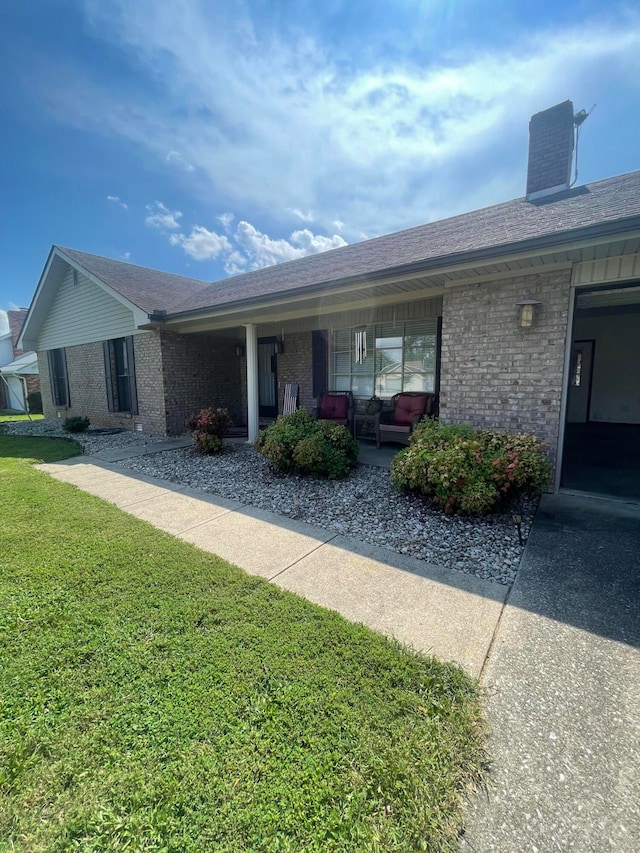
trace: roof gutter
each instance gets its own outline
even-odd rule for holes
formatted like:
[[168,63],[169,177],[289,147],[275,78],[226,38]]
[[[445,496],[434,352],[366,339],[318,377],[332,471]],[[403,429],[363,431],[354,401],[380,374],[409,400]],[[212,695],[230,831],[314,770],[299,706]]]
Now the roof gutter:
[[[549,249],[580,240],[587,240],[616,235],[621,236],[630,231],[640,230],[640,214],[626,219],[558,232],[516,242],[501,244],[480,249],[449,254],[375,271],[371,273],[364,273],[340,279],[327,280],[313,285],[281,291],[276,291],[268,295],[274,297],[306,295],[364,281],[374,281],[400,275],[431,271],[442,267],[471,262],[492,260],[506,254],[521,253],[530,253],[543,249]],[[248,307],[252,305],[268,303],[270,297],[259,295],[246,299],[177,312],[167,313],[163,320],[186,319],[199,316],[207,312],[219,312],[223,315],[228,309]]]

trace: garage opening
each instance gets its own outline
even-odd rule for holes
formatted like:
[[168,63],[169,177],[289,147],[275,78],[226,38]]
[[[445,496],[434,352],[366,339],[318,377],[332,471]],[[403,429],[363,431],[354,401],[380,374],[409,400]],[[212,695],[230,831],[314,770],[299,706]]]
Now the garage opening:
[[576,296],[569,378],[561,487],[621,498],[640,500],[640,281],[627,284],[581,290]]

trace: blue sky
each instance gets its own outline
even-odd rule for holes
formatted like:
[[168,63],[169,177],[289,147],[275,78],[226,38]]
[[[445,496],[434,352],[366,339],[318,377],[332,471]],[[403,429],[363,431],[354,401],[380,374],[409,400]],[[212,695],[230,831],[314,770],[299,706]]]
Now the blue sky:
[[291,2],[259,0],[223,4],[205,0],[32,0],[0,4],[0,190],[2,194],[0,308],[28,305],[52,242],[206,280],[210,280],[506,200],[524,194],[529,115],[570,97],[576,109],[598,106],[581,132],[579,184],[640,168],[638,149],[640,86],[640,14],[635,3],[480,0],[334,0]]

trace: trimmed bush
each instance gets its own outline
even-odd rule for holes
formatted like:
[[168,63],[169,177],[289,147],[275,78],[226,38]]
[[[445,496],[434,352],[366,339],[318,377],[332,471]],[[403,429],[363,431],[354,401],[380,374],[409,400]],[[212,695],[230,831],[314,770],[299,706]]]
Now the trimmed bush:
[[27,399],[28,409],[31,414],[42,414],[43,412],[41,392],[39,391],[33,391],[28,394]]
[[550,466],[544,454],[541,442],[533,435],[508,433],[495,430],[476,430],[465,424],[445,425],[434,419],[426,418],[415,428],[409,448],[400,452],[392,463],[391,474],[394,485],[400,490],[417,492],[430,498],[448,513],[467,513],[484,514],[495,510],[518,494],[539,494],[550,479]]
[[90,418],[75,416],[77,417],[71,417],[65,418],[63,425],[63,429],[71,433],[78,433],[87,431],[90,425]]
[[255,443],[256,448],[280,471],[287,473],[305,474],[332,479],[338,479],[346,476],[357,461],[358,446],[347,429],[343,426],[320,420],[316,420],[303,408],[293,413],[279,417],[269,428],[260,433]]
[[220,452],[223,438],[232,422],[228,410],[224,408],[210,408],[201,409],[198,414],[191,417],[187,422],[187,426],[192,432],[195,446],[203,455],[212,455]]

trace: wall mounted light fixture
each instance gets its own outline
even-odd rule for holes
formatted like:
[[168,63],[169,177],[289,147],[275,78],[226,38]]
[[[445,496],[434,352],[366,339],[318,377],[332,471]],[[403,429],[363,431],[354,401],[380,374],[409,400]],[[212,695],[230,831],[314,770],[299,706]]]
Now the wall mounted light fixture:
[[279,339],[275,341],[274,348],[276,354],[283,354],[284,352],[284,340]]
[[239,357],[243,357],[245,354],[245,346],[240,344],[238,344],[235,349],[236,356]]
[[519,318],[519,326],[522,328],[530,328],[533,324],[536,308],[538,306],[542,304],[540,301],[531,299],[525,299],[516,303],[519,307],[520,311]]

